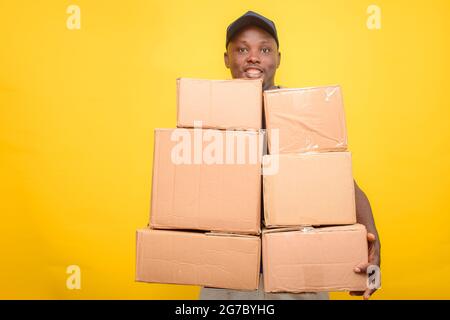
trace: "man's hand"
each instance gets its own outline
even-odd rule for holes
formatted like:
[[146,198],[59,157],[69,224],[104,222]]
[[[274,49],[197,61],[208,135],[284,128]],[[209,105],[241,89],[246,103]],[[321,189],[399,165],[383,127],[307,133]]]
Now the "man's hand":
[[[368,247],[368,263],[364,263],[357,265],[354,269],[354,273],[361,273],[366,274],[367,268],[371,265],[375,265],[380,266],[380,248],[377,242],[375,235],[371,233],[367,233]],[[364,300],[368,300],[370,297],[377,289],[369,289],[369,288],[364,291],[351,291],[349,295],[356,296],[363,296]]]

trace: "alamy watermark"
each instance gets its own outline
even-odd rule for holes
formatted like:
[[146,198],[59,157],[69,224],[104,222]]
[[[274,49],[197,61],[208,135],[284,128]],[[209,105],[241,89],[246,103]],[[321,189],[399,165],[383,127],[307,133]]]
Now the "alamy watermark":
[[381,28],[381,9],[378,5],[372,4],[368,6],[367,11],[366,11],[369,16],[367,18],[366,25],[369,30],[380,30]]
[[218,130],[202,129],[202,121],[194,121],[193,135],[191,130],[179,128],[173,130],[171,136],[171,141],[178,142],[171,148],[171,160],[173,164],[178,165],[204,164],[209,165],[215,164],[220,165],[262,164],[263,172],[264,175],[270,175],[278,172],[278,157],[279,133],[277,128],[269,131],[271,142],[271,156],[263,158],[263,154],[267,154],[267,149],[265,141],[266,132],[262,130],[258,131],[248,131]]
[[66,24],[67,29],[72,30],[77,30],[81,29],[81,11],[79,6],[77,5],[69,5],[66,10],[66,14],[71,14],[67,17]]
[[80,290],[81,288],[81,268],[77,265],[69,265],[66,269],[66,273],[70,275],[66,278],[66,288],[70,290]]
[[367,268],[367,288],[370,289],[380,289],[381,287],[381,272],[379,266],[375,265],[369,265]]

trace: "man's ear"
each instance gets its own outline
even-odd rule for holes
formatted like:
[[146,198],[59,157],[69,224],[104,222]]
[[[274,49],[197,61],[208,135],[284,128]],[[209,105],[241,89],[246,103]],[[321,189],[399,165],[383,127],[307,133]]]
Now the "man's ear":
[[278,58],[277,69],[279,67],[281,59],[281,54],[282,53],[278,52]]
[[226,52],[224,52],[224,59],[225,65],[228,69],[229,67],[229,60],[228,53]]

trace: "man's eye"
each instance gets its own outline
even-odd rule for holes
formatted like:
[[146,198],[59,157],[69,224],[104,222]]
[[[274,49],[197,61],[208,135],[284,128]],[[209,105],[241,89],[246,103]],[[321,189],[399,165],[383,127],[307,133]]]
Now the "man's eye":
[[247,49],[245,48],[240,48],[238,49],[239,53],[243,53],[247,52]]
[[263,48],[262,51],[264,53],[269,53],[270,52],[270,48]]

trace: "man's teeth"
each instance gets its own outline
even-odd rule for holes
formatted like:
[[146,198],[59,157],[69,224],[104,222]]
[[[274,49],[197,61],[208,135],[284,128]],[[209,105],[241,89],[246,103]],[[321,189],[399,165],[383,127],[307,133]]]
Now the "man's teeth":
[[260,77],[262,73],[260,70],[256,69],[250,69],[246,70],[246,73],[248,77]]

